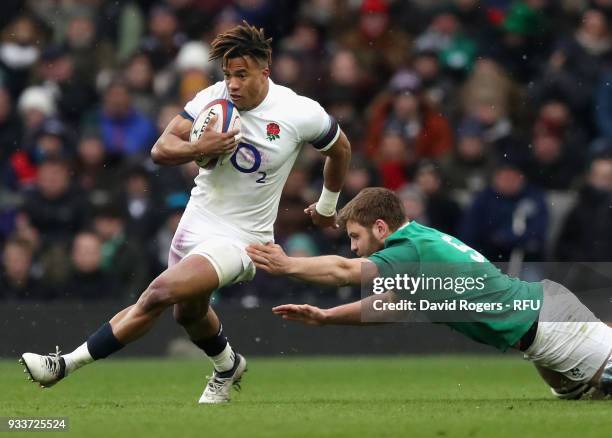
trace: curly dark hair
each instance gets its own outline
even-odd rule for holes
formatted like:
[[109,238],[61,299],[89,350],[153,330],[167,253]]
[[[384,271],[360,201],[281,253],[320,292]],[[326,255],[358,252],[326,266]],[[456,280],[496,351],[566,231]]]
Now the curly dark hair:
[[224,33],[218,34],[211,44],[212,49],[209,56],[209,60],[221,59],[224,65],[229,58],[250,56],[262,65],[269,66],[271,63],[271,56],[272,50],[271,46],[272,38],[266,38],[263,28],[258,29],[247,22],[243,20],[243,24],[235,27]]

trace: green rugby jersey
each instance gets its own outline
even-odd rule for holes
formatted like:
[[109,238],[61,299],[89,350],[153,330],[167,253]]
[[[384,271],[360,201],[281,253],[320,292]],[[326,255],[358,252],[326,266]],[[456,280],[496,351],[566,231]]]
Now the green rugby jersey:
[[[400,298],[408,298],[417,301],[423,298],[432,303],[449,303],[455,301],[464,307],[469,302],[471,307],[480,306],[481,312],[468,311],[457,313],[453,311],[447,311],[446,318],[438,311],[434,317],[427,311],[423,312],[433,322],[445,324],[476,341],[493,346],[503,351],[512,346],[523,336],[538,317],[539,307],[515,310],[516,301],[526,300],[542,304],[543,291],[541,282],[533,283],[510,277],[502,272],[478,252],[456,239],[441,232],[412,221],[389,236],[385,241],[385,247],[368,258],[377,266],[380,277],[393,277],[406,274],[412,277],[421,277],[423,282],[434,287],[424,290],[419,290],[416,295],[400,294]],[[465,284],[467,278],[475,279],[468,283],[473,286],[470,290],[457,291],[466,288],[440,287],[443,279],[454,285]]]

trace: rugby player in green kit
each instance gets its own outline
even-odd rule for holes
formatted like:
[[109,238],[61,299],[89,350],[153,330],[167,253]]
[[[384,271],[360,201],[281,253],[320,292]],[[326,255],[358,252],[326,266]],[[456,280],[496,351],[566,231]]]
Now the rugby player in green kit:
[[[401,308],[404,315],[412,313],[418,300],[400,307],[399,303],[412,301],[401,299],[397,287],[407,275],[425,284],[435,277],[444,278],[457,286],[459,278],[471,280],[472,287],[467,292],[443,288],[438,281],[436,290],[427,294],[427,307],[447,308],[437,317],[431,317],[432,312],[422,312],[429,321],[445,324],[478,342],[490,345],[502,351],[512,348],[520,350],[533,362],[555,396],[564,399],[578,399],[588,392],[606,395],[612,393],[612,329],[602,322],[565,287],[552,281],[528,282],[505,275],[478,252],[449,235],[406,219],[401,201],[392,191],[381,188],[368,188],[363,190],[341,210],[338,217],[340,225],[345,226],[351,241],[351,248],[360,258],[349,259],[334,255],[315,257],[288,257],[279,245],[271,244],[249,246],[247,251],[257,267],[273,274],[287,275],[306,281],[324,285],[384,285],[386,292],[368,296],[362,300],[328,309],[323,309],[308,305],[287,304],[274,307],[273,312],[288,320],[298,321],[311,325],[364,325],[377,320],[372,315],[378,314],[380,322],[392,322],[388,314]],[[388,280],[396,286],[388,288]],[[452,314],[461,306],[464,310],[456,313]]]

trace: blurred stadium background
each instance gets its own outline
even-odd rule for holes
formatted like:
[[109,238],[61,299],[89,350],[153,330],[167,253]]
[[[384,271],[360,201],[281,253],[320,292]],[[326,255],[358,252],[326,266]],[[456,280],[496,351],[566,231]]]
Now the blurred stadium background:
[[[69,349],[118,309],[135,300],[153,277],[165,268],[170,241],[189,195],[197,166],[160,167],[151,162],[149,150],[167,123],[200,90],[222,78],[220,67],[207,61],[208,45],[216,34],[245,20],[262,27],[274,38],[272,80],[319,101],[340,123],[353,145],[353,159],[340,207],[366,186],[382,185],[398,192],[411,218],[457,236],[496,262],[523,261],[608,261],[612,238],[612,0],[405,0],[171,0],[161,1],[59,0],[3,1],[0,22],[0,321],[3,330],[1,356],[13,356],[25,347],[46,351],[59,338]],[[398,327],[304,332],[273,318],[268,309],[274,304],[295,301],[329,305],[358,298],[360,291],[348,288],[323,290],[260,272],[253,282],[220,290],[215,298],[234,344],[247,353],[363,353],[366,343],[372,352],[481,350],[437,328],[419,328],[410,344],[398,337]],[[344,232],[314,229],[301,210],[318,197],[322,183],[322,156],[305,147],[285,187],[276,225],[276,239],[291,255],[351,254]],[[169,316],[143,342],[130,347],[125,354],[183,352],[188,348],[173,337],[184,338]]]

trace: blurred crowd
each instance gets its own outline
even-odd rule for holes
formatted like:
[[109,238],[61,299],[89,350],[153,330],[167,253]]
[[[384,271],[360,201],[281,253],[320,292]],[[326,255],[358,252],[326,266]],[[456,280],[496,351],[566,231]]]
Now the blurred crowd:
[[[223,78],[218,64],[208,62],[209,45],[215,35],[246,20],[273,36],[272,80],[319,101],[338,120],[353,146],[353,158],[340,207],[366,186],[386,186],[400,194],[410,218],[455,235],[494,261],[560,260],[609,261],[612,244],[612,0],[165,0],[118,1],[110,0],[3,0],[0,36],[0,300],[115,299],[132,301],[166,265],[169,244],[187,201],[198,168],[193,164],[163,168],[150,161],[149,150],[166,125],[198,91]],[[314,229],[302,210],[321,193],[323,157],[313,148],[305,147],[284,189],[276,225],[276,238],[290,255],[351,254],[344,232]],[[355,290],[319,290],[300,283],[259,273],[253,282],[228,288],[217,297],[249,307],[291,293],[303,300],[348,298]]]

